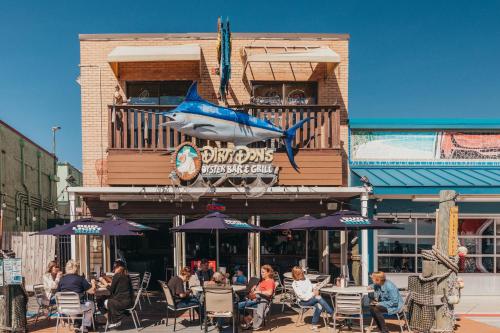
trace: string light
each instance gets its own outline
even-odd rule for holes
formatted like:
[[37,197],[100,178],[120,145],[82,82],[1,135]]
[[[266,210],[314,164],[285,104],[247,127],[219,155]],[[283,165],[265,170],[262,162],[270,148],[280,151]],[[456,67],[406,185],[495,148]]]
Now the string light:
[[191,207],[192,211],[194,208],[194,204],[195,203],[191,202]]
[[245,201],[245,207],[248,207],[248,202],[246,198]]
[[323,200],[321,198],[319,204],[322,205],[323,205]]

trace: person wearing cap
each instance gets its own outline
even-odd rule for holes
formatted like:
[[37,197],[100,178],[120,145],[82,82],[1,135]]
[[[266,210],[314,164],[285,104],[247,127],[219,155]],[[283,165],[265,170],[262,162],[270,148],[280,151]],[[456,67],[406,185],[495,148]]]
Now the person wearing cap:
[[103,286],[109,290],[111,295],[104,303],[105,308],[108,310],[108,318],[110,323],[109,328],[120,327],[122,318],[126,315],[126,309],[132,308],[133,302],[133,291],[130,277],[129,276],[125,264],[122,260],[119,259],[114,262],[113,274],[114,273],[111,283],[108,283],[102,276],[99,280]]

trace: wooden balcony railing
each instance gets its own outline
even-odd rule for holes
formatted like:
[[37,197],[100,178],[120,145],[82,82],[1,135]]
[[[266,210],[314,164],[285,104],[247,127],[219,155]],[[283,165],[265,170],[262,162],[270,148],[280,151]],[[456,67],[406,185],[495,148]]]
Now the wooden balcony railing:
[[[193,138],[167,126],[159,126],[167,120],[161,113],[176,108],[174,106],[129,105],[114,106],[108,106],[109,114],[109,148],[123,150],[173,150],[181,143],[185,141],[191,141],[201,146],[209,143],[205,140]],[[297,131],[294,148],[305,149],[340,149],[340,118],[338,106],[258,106],[250,105],[237,108],[242,112],[246,112],[251,115],[268,120],[285,129],[307,117],[314,118]],[[250,146],[257,147],[266,147],[278,150],[284,149],[282,139],[271,139],[264,142],[256,142]]]

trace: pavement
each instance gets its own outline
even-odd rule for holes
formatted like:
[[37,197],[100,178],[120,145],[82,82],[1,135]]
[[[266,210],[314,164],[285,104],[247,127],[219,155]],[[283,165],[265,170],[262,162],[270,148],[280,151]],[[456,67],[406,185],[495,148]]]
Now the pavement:
[[[457,308],[458,319],[456,333],[500,333],[500,300],[490,297],[472,297],[463,299],[461,304]],[[156,296],[151,297],[152,305],[143,302],[143,311],[138,311],[142,326],[141,333],[164,333],[173,332],[173,318],[168,319],[170,324],[166,327],[165,308],[165,303],[162,298]],[[270,319],[262,332],[293,333],[304,333],[310,331],[310,322],[312,313],[306,314],[304,324],[296,325],[297,313],[286,307],[282,313],[282,306],[274,303]],[[36,324],[34,318],[28,319],[28,328],[29,332],[46,333],[56,333],[55,318],[49,319],[41,317]],[[176,332],[189,333],[200,333],[199,321],[190,322],[188,316],[185,314],[178,317]],[[128,333],[135,333],[135,329],[131,320],[125,320],[120,328],[114,331]],[[394,320],[388,320],[390,332],[400,332],[398,322]],[[100,324],[95,332],[104,332],[105,318],[101,316],[97,318]],[[36,306],[33,299],[30,299],[29,312],[34,313]],[[66,333],[73,330],[67,327],[60,327],[57,333]],[[331,328],[322,327],[320,331],[325,333],[332,332]],[[232,332],[232,327],[225,327],[221,332],[226,333]],[[210,326],[208,332],[219,332],[215,326]],[[369,326],[370,319],[366,316],[364,325]],[[352,332],[359,332],[357,325],[352,328]]]

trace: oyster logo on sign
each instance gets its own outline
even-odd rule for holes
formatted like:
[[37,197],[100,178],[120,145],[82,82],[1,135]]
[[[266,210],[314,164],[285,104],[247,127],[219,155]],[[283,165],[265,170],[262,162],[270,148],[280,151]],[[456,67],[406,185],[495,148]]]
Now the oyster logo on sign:
[[101,233],[101,229],[103,229],[99,226],[93,225],[76,225],[76,226],[72,228],[75,234],[90,235],[98,235]]
[[339,220],[343,223],[350,225],[370,225],[370,220],[367,219],[362,217],[343,217]]

